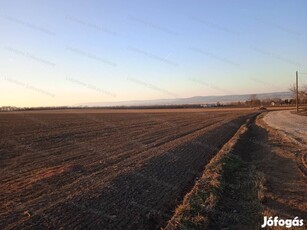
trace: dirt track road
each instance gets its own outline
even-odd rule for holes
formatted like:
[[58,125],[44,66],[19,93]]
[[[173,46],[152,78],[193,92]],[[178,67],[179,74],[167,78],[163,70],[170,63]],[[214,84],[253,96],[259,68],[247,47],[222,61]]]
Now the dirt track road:
[[305,116],[301,116],[291,113],[291,111],[276,111],[268,113],[264,118],[264,121],[270,126],[280,131],[281,131],[291,138],[293,138],[297,141],[303,145],[307,145],[307,117]]

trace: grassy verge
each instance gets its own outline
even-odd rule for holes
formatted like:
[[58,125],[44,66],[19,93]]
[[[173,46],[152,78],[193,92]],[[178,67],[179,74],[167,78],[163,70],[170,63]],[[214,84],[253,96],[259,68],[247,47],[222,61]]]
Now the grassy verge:
[[165,230],[182,229],[257,229],[262,220],[261,211],[262,211],[261,200],[263,196],[264,182],[264,177],[256,169],[252,164],[241,159],[239,151],[246,148],[236,146],[243,144],[238,141],[243,137],[248,138],[249,132],[248,125],[243,125],[236,134],[211,161],[207,166],[202,176],[196,184],[193,189],[184,199],[183,204],[178,207],[175,214],[168,224]]

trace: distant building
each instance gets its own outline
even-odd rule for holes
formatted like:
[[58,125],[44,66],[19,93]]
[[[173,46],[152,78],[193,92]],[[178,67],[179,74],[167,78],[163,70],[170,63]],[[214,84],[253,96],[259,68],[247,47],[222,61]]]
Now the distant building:
[[0,111],[12,111],[16,110],[16,107],[6,106],[2,106],[1,108],[0,106]]
[[215,107],[218,105],[216,104],[211,104],[213,103],[209,104],[202,104],[201,106],[206,108]]

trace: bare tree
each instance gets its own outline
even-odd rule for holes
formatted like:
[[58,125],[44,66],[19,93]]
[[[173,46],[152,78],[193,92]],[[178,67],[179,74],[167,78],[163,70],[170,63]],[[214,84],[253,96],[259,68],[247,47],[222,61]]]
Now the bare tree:
[[258,99],[256,94],[254,94],[250,96],[247,104],[250,104],[252,106],[260,106],[261,105],[261,101]]
[[[298,97],[300,102],[305,103],[307,102],[307,85],[305,85],[300,89],[299,89],[298,93]],[[292,96],[295,101],[296,97],[296,88],[295,84],[294,84],[290,86],[289,89],[292,93]]]
[[252,94],[249,99],[251,102],[257,100],[257,95],[256,94]]

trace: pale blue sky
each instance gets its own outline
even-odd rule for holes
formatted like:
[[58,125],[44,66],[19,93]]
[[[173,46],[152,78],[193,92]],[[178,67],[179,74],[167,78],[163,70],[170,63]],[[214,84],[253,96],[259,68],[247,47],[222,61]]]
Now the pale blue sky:
[[307,0],[285,1],[235,1],[167,0],[152,1],[130,0],[95,1],[85,0],[74,1],[0,0],[0,6],[0,105],[30,106],[51,105],[73,105],[78,103],[183,97],[206,95],[216,95],[258,93],[278,91],[286,91],[293,80],[296,69],[306,73],[307,47]]

